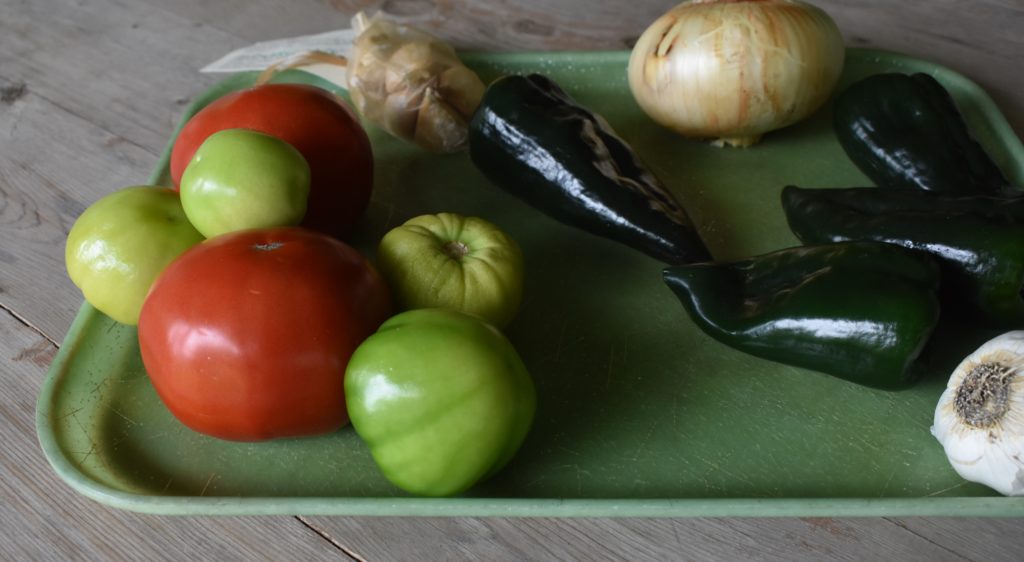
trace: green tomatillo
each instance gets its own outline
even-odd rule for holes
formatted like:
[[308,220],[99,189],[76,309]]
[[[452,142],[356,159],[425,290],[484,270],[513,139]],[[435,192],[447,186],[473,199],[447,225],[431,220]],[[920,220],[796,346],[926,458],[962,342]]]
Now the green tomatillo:
[[276,137],[259,132],[242,129],[226,129],[210,135],[198,149],[183,173],[180,186],[182,204],[189,219],[202,234],[209,238],[229,232],[250,229],[298,225],[305,215],[310,188],[310,168],[301,153],[291,145]]
[[497,226],[483,219],[448,213],[415,217],[388,232],[380,242],[378,250],[378,266],[396,298],[398,306],[404,310],[420,308],[448,308],[475,315],[500,328],[504,327],[516,316],[522,297],[523,275],[523,257],[518,244]]
[[182,208],[178,193],[171,189],[151,186],[134,186],[111,193],[93,203],[77,218],[68,235],[65,248],[65,263],[70,278],[91,305],[120,323],[136,326],[145,297],[154,281],[167,265],[187,249],[202,241],[203,237],[188,220]]
[[470,315],[447,309],[418,309],[392,317],[358,347],[348,362],[345,378],[345,397],[352,425],[368,446],[378,467],[393,484],[410,493],[427,496],[446,496],[458,494],[498,471],[513,457],[530,429],[535,411],[535,391],[531,378],[513,346],[496,328]]

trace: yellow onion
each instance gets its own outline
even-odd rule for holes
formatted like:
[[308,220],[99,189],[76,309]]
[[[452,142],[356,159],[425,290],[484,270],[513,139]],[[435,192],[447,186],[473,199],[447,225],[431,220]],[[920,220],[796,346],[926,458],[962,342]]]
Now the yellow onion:
[[834,21],[821,9],[797,0],[692,0],[678,5],[655,21],[640,37],[631,54],[628,70],[629,86],[640,107],[655,121],[688,137],[718,139],[718,145],[748,146],[757,142],[764,133],[795,123],[809,116],[827,100],[835,87],[842,69],[845,53],[841,35]]

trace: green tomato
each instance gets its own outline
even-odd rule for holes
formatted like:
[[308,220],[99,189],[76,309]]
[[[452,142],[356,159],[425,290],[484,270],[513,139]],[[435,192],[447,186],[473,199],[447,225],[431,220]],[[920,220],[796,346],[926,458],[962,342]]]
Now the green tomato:
[[530,429],[535,411],[535,390],[530,376],[511,343],[497,329],[475,317],[447,309],[419,309],[393,316],[357,348],[348,364],[345,379],[346,402],[353,427],[369,447],[376,464],[393,484],[413,494],[429,496],[447,496],[459,493],[496,472],[512,458]]
[[229,232],[248,229],[297,225],[305,216],[310,187],[310,169],[308,163],[296,148],[282,140],[266,134],[242,129],[226,129],[210,135],[197,150],[184,172],[180,184],[182,204],[189,219],[197,229],[208,238]]
[[404,310],[420,308],[449,308],[478,316],[500,328],[505,327],[517,313],[522,298],[523,276],[523,258],[518,244],[498,227],[480,218],[441,213],[416,217],[388,232],[380,242],[377,255],[379,268],[395,296],[398,306]]
[[187,249],[203,240],[203,236],[190,223],[182,208],[178,193],[171,189],[151,186],[136,186],[123,189],[105,196],[88,207],[78,218],[68,234],[65,250],[65,263],[70,279],[82,291],[87,302],[116,321],[130,325],[137,325],[142,304],[153,282],[168,264]]

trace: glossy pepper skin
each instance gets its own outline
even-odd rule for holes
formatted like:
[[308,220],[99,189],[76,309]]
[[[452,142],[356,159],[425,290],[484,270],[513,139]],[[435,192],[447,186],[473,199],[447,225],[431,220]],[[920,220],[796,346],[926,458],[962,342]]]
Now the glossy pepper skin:
[[1010,183],[987,153],[972,137],[950,94],[938,81],[926,74],[883,73],[867,77],[853,84],[836,98],[834,113],[834,130],[841,145],[851,160],[879,187],[920,189],[955,194],[996,194],[1012,192]]
[[710,259],[710,255],[687,214],[670,193],[642,163],[628,145],[616,135],[602,118],[579,105],[552,80],[541,74],[505,76],[490,85],[469,125],[469,152],[474,165],[493,183],[555,219],[593,234],[615,240],[669,264],[691,263]]
[[783,190],[782,203],[790,228],[799,239],[807,244],[863,240],[879,241],[928,252],[936,258],[942,270],[944,303],[950,308],[994,327],[1020,327],[1024,319],[1024,302],[1021,292],[1024,287],[1024,200],[981,196],[963,197],[923,192],[896,192],[874,188],[810,189],[788,186]]
[[729,263],[711,263],[669,267],[664,270],[664,280],[680,300],[695,323],[708,335],[738,350],[773,361],[826,373],[858,384],[892,391],[912,385],[920,372],[913,366],[939,319],[939,305],[936,293],[940,273],[929,255],[886,244],[869,242],[797,247]]

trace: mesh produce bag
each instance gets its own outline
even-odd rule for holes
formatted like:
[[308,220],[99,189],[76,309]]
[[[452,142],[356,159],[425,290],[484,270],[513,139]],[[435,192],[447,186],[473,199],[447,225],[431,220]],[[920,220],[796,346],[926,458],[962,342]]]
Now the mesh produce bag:
[[377,14],[371,18],[360,12],[353,20],[353,27],[358,33],[347,67],[347,78],[350,96],[356,108],[364,118],[380,126],[393,135],[435,152],[453,152],[465,149],[467,142],[467,124],[484,93],[485,86],[478,76],[463,64],[451,46],[419,29],[395,23]]

